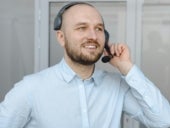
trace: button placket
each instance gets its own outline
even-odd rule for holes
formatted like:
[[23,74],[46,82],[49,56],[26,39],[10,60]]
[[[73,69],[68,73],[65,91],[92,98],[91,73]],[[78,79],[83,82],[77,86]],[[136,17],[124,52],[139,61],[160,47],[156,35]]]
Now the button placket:
[[89,124],[88,113],[87,106],[86,95],[84,85],[82,80],[80,84],[79,85],[80,102],[81,107],[82,119],[82,128],[89,128]]

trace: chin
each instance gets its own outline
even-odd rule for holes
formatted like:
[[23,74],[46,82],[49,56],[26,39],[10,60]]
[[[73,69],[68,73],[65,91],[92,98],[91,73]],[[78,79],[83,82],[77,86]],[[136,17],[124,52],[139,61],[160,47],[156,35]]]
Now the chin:
[[83,59],[80,61],[79,62],[84,65],[92,65],[96,63],[100,58],[99,56],[99,58],[89,59],[85,59],[87,60]]

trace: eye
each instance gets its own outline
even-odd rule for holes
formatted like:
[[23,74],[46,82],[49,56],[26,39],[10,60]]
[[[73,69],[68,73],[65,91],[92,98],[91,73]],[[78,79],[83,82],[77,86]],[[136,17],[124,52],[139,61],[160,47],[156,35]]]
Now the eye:
[[100,31],[103,32],[104,31],[103,27],[96,27],[96,31]]
[[77,29],[77,30],[82,31],[86,30],[87,27],[85,26],[79,26]]

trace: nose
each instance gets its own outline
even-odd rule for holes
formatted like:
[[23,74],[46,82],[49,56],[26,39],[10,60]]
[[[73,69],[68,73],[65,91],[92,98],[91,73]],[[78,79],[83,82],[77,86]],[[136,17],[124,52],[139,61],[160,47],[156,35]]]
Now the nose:
[[88,33],[88,38],[91,39],[96,40],[97,38],[97,34],[95,30],[94,29],[90,29]]

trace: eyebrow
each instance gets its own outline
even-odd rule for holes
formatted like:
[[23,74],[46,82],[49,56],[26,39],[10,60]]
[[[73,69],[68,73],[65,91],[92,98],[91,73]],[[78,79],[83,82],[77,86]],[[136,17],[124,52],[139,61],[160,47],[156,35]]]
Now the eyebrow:
[[[80,22],[76,24],[75,25],[75,26],[88,25],[88,23],[84,22]],[[104,28],[104,24],[103,23],[99,23],[94,26],[99,26]]]

